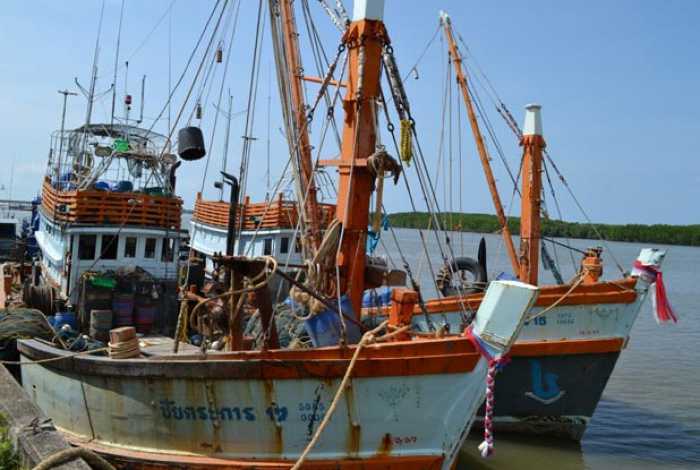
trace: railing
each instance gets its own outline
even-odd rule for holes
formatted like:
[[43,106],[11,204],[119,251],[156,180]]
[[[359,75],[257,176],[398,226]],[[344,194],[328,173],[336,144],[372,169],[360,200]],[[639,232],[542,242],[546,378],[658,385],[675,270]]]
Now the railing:
[[[253,203],[246,197],[244,204],[237,208],[236,217],[238,223],[243,215],[242,230],[254,230],[258,228],[294,228],[299,220],[298,206],[296,202],[284,200],[280,194],[278,198],[271,202]],[[204,224],[227,227],[229,220],[229,203],[220,201],[205,201],[198,192],[194,210],[193,220]],[[320,204],[319,209],[321,213],[321,223],[324,228],[328,226],[335,214],[335,205],[329,204]]]
[[42,208],[45,214],[56,222],[66,223],[124,225],[155,227],[163,227],[180,229],[182,208],[182,199],[174,196],[158,196],[137,192],[116,192],[91,190],[77,190],[61,191],[52,187],[48,178],[44,182],[42,192]]

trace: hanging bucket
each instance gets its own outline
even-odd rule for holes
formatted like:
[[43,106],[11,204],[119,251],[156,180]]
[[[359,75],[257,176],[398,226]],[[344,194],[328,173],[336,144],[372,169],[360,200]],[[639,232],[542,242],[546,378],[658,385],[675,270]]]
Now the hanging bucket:
[[89,335],[98,340],[104,342],[108,341],[109,337],[109,332],[112,326],[112,321],[113,315],[112,310],[102,309],[93,309],[90,313],[90,322]]
[[112,303],[113,322],[115,326],[119,327],[122,326],[129,326],[133,325],[134,298],[133,294],[120,293],[114,295]]
[[181,129],[178,134],[178,155],[184,160],[191,161],[198,160],[204,157],[206,154],[203,135],[201,129],[197,127],[192,126]]

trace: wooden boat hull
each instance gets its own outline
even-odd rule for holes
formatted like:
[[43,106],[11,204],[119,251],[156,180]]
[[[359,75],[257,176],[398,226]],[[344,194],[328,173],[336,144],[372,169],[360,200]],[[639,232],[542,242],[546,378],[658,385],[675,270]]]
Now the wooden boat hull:
[[[115,360],[84,356],[22,367],[23,386],[37,404],[51,419],[73,442],[88,446],[120,462],[137,463],[139,468],[179,465],[194,468],[288,468],[304,449],[332,400],[350,357],[334,357],[339,348],[324,348],[319,350],[281,351],[283,360],[270,360],[263,351],[256,362],[239,353],[200,359]],[[358,361],[350,384],[325,432],[310,455],[307,468],[450,468],[483,399],[487,363],[466,339],[454,338],[425,346],[419,357],[411,343],[382,344],[383,357],[376,356],[379,349],[370,346]],[[37,341],[21,341],[19,347],[24,361],[42,359],[66,353]]]

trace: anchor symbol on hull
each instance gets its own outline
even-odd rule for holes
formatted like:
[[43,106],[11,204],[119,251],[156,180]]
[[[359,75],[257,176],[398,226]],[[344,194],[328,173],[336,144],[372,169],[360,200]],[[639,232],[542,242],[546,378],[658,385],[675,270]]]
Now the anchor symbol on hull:
[[552,404],[560,399],[566,392],[560,389],[557,383],[558,375],[553,373],[543,373],[540,360],[530,360],[531,369],[532,385],[533,391],[524,393],[526,396],[546,405]]

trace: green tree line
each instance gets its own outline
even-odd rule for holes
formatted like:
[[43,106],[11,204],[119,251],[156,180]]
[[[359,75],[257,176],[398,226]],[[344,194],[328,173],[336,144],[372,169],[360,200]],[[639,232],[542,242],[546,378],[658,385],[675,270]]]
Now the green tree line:
[[[700,225],[674,225],[656,224],[652,225],[632,224],[621,225],[607,224],[594,224],[606,240],[617,241],[679,245],[700,246]],[[484,233],[492,233],[501,231],[496,215],[464,213],[443,213],[438,215],[438,219],[442,227],[450,230]],[[599,238],[591,224],[544,219],[542,223],[542,234],[546,237],[593,239]],[[430,220],[430,215],[425,212],[402,212],[388,215],[389,222],[393,227],[410,228],[427,228]],[[520,228],[520,218],[511,216],[508,221],[508,225],[512,233],[517,234]]]

